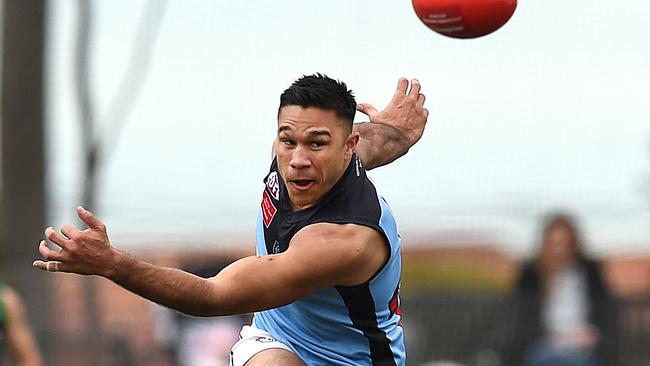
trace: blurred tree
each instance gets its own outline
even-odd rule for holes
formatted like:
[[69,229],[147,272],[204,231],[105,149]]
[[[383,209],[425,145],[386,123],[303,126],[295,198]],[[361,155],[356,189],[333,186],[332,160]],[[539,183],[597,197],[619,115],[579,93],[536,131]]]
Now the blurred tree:
[[139,24],[135,34],[127,66],[118,89],[103,118],[96,111],[91,83],[92,78],[90,65],[94,24],[93,1],[78,0],[78,27],[76,35],[74,77],[75,91],[77,96],[80,119],[84,165],[82,195],[82,204],[93,212],[97,210],[98,185],[102,182],[98,177],[103,164],[110,156],[111,149],[106,149],[107,145],[113,148],[117,144],[120,133],[141,91],[150,66],[153,50],[167,5],[167,1],[151,0],[144,6]]
[[[141,21],[135,39],[126,72],[119,89],[109,108],[106,120],[101,121],[96,110],[91,85],[92,77],[90,63],[92,53],[91,49],[94,29],[94,2],[87,0],[77,0],[77,27],[75,43],[74,68],[74,83],[79,109],[83,166],[81,203],[85,208],[96,212],[100,169],[107,159],[109,150],[104,146],[115,146],[119,133],[131,110],[143,85],[143,81],[150,62],[154,39],[158,32],[167,1],[151,0],[143,10]],[[84,294],[86,315],[86,330],[94,332],[101,332],[96,301],[96,277],[84,278],[85,288]],[[91,356],[94,348],[98,344],[90,344]]]
[[45,218],[44,158],[43,137],[44,94],[43,90],[44,62],[45,6],[43,0],[2,1],[2,63],[1,140],[2,188],[0,215],[0,281],[10,282],[23,296],[29,316],[37,332],[43,328],[47,315],[45,311],[47,282],[45,274],[32,269],[31,262],[38,256],[37,247],[44,228]]

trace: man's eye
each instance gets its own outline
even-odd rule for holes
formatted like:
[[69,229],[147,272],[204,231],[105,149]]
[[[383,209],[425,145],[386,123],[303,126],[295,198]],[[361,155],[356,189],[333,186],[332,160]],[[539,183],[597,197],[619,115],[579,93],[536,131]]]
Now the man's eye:
[[321,147],[325,145],[325,143],[323,142],[317,141],[313,141],[311,144],[312,147]]
[[281,142],[282,144],[290,146],[294,144],[292,140],[286,139],[282,139]]

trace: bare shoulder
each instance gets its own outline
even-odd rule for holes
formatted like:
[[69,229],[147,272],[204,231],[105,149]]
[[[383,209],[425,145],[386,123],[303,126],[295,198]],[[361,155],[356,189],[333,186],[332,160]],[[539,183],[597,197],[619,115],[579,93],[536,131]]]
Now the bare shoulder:
[[341,277],[337,284],[346,286],[355,285],[365,282],[373,276],[388,260],[389,252],[385,237],[376,230],[362,225],[350,224],[316,223],[308,226],[299,231],[291,241],[290,250],[307,251],[323,262],[332,262],[331,269],[341,272]]

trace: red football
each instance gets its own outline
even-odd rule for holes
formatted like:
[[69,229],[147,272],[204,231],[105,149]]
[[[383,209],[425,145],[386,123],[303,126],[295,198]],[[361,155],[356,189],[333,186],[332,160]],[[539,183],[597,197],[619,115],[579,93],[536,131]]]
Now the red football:
[[412,0],[415,12],[422,22],[431,29],[443,35],[455,38],[474,38],[486,35],[495,31],[505,24],[512,16],[517,5],[517,0]]

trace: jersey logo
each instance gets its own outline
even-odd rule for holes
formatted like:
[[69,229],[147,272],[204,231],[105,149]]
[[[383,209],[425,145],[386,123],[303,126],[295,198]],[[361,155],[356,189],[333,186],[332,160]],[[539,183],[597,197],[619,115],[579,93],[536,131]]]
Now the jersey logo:
[[279,242],[276,240],[274,243],[272,250],[273,254],[277,254],[280,253],[280,249],[281,250]]
[[269,175],[266,183],[268,191],[270,192],[272,196],[275,200],[279,200],[279,194],[280,188],[279,184],[278,175],[276,171],[272,171]]
[[277,341],[273,338],[269,337],[256,337],[255,340],[256,342],[265,343],[270,343],[275,342]]
[[265,189],[263,195],[261,206],[263,216],[263,220],[266,228],[268,228],[274,217],[277,211],[276,207],[273,204],[269,195]]
[[402,326],[401,319],[402,314],[401,307],[401,302],[399,296],[399,289],[400,291],[399,284],[393,295],[389,303],[389,307],[391,314],[392,315],[396,315],[400,317],[400,320],[398,324],[400,326]]

